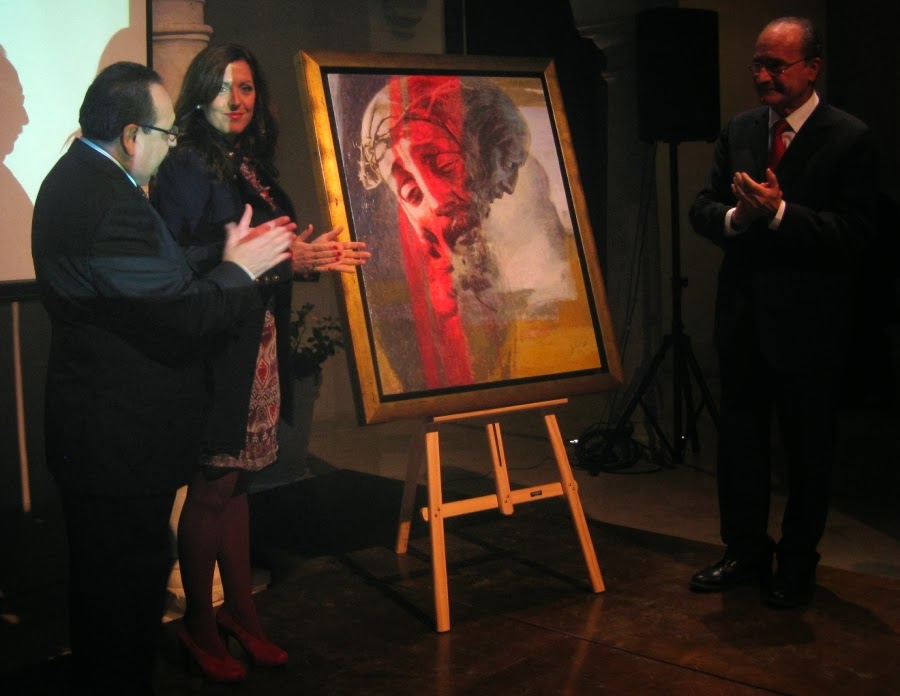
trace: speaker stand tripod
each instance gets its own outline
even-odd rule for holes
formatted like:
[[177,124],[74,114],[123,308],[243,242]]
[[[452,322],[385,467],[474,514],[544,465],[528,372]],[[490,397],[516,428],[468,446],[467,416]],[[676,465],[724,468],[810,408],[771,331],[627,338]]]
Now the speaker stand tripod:
[[[682,316],[682,293],[687,284],[687,279],[681,275],[677,142],[669,142],[669,158],[672,241],[671,265],[672,320],[670,333],[664,336],[663,343],[654,356],[637,389],[624,410],[615,428],[607,437],[599,458],[589,470],[591,474],[598,474],[609,457],[611,448],[621,439],[636,408],[641,405],[649,424],[666,448],[674,465],[683,462],[686,443],[690,441],[695,452],[699,450],[699,440],[696,425],[699,416],[705,406],[715,426],[718,430],[718,412],[691,346],[690,338],[684,331]],[[670,349],[673,357],[673,442],[670,442],[655,416],[644,401],[644,396],[655,380],[657,371]],[[693,377],[702,397],[699,405],[695,408],[691,381]]]

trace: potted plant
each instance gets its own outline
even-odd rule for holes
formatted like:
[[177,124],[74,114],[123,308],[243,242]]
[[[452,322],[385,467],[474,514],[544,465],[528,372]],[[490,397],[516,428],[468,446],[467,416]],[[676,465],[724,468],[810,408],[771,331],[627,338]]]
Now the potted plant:
[[312,376],[321,382],[321,367],[324,362],[344,347],[341,325],[333,318],[329,316],[318,317],[314,312],[314,304],[305,303],[291,313],[293,317],[290,325],[293,368],[294,377],[299,380]]
[[313,418],[314,407],[322,381],[322,364],[344,347],[341,324],[333,317],[315,315],[313,303],[305,303],[293,311],[290,326],[292,351],[291,355],[293,375],[295,379],[293,423],[291,427],[283,429],[280,436],[281,456],[290,462],[292,468],[300,472],[298,478],[304,478],[309,475],[308,456],[308,447]]

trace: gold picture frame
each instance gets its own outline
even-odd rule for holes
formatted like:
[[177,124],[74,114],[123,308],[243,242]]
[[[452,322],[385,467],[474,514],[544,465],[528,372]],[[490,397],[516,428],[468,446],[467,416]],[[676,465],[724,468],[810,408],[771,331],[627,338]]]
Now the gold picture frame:
[[526,404],[615,388],[622,384],[622,372],[601,272],[553,61],[545,59],[317,51],[300,51],[294,60],[309,138],[321,166],[315,175],[324,226],[343,227],[342,238],[367,242],[373,258],[354,274],[339,274],[360,422],[365,424],[407,418],[429,417]]

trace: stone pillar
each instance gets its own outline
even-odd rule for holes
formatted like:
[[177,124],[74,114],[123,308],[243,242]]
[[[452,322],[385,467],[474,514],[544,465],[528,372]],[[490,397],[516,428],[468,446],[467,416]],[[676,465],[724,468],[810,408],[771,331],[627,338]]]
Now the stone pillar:
[[152,66],[160,75],[173,101],[177,100],[184,74],[192,59],[208,45],[213,31],[212,27],[204,23],[204,12],[206,0],[152,0]]

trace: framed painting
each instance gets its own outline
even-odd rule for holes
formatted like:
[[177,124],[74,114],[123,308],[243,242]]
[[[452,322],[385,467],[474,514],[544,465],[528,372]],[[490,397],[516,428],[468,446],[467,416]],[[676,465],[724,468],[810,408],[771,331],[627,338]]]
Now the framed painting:
[[359,417],[362,423],[453,414],[515,406],[617,387],[623,379],[602,277],[554,66],[551,60],[494,57],[301,51],[296,58],[298,81],[312,148],[321,163],[316,177],[324,225],[344,227],[343,238],[366,242],[373,258],[355,274],[341,274],[342,305],[348,330]]

